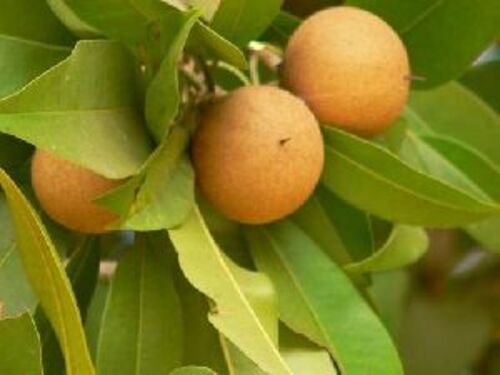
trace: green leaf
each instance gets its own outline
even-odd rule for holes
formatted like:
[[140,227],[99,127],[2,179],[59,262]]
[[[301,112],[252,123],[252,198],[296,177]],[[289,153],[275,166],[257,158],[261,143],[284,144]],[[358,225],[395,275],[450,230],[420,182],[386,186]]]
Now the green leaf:
[[369,216],[365,213],[348,204],[333,193],[320,184],[316,190],[316,194],[325,213],[336,228],[341,239],[349,253],[354,260],[364,259],[372,254],[374,250],[374,242],[372,226]]
[[0,77],[0,98],[10,94],[21,88],[29,82],[48,69],[68,56],[70,52],[69,48],[50,45],[0,34],[0,67],[2,74]]
[[272,23],[263,36],[263,39],[270,42],[275,43],[283,47],[286,47],[288,40],[295,30],[300,26],[301,20],[297,17],[292,14],[285,11],[280,11],[273,21]]
[[302,336],[294,333],[290,330],[283,326],[280,329],[280,350],[283,356],[291,368],[294,374],[334,375],[338,374],[336,370],[328,351],[313,344]]
[[197,9],[202,12],[202,15],[205,20],[209,22],[211,21],[220,4],[221,0],[162,0],[172,6],[180,10],[185,11],[192,9]]
[[101,323],[97,352],[96,366],[98,374],[169,374],[172,369],[180,366],[182,359],[182,319],[179,300],[173,285],[172,274],[166,252],[150,237],[138,235],[135,244],[120,262],[114,276]]
[[56,15],[63,24],[76,35],[81,38],[84,39],[98,38],[100,35],[99,31],[82,20],[78,17],[68,5],[66,0],[47,0],[47,3],[54,15]]
[[118,228],[142,231],[157,230],[179,226],[189,214],[194,204],[194,173],[189,159],[184,153],[189,141],[188,131],[182,127],[178,126],[173,128],[171,133],[159,146],[142,167],[140,172],[130,180],[113,191],[99,198],[98,202],[122,215],[121,223],[116,224]]
[[499,208],[496,204],[483,201],[452,186],[434,178],[423,174],[408,165],[383,148],[375,144],[333,128],[325,128],[324,133],[326,145],[326,158],[322,181],[325,186],[346,201],[362,209],[388,220],[417,225],[443,227],[461,225],[488,217],[498,212]]
[[49,0],[49,3],[52,7],[54,11],[67,26],[82,37],[92,37],[97,34],[102,33],[111,39],[121,41],[133,46],[145,41],[148,23],[157,18],[157,13],[161,8],[162,5],[160,1],[138,1],[132,0],[118,1],[96,0]]
[[500,117],[480,99],[474,93],[457,83],[453,82],[436,89],[428,91],[412,92],[409,103],[409,110],[403,115],[412,123],[420,122],[419,133],[426,134],[435,134],[453,138],[477,150],[496,163],[500,165],[500,149],[497,141],[500,137]]
[[[415,112],[409,118],[410,129],[400,151],[401,156],[409,162],[416,168],[426,173],[442,179],[474,195],[499,202],[500,198],[500,168],[479,152],[463,143],[442,136],[426,135],[426,131],[418,136],[412,133],[414,128],[418,133],[422,128],[422,124],[426,125],[424,121]],[[497,233],[500,226],[499,216],[493,216],[492,218],[469,224],[464,228],[467,232],[487,249],[494,251],[500,250]]]
[[345,269],[349,272],[355,273],[372,272],[381,272],[403,267],[412,264],[422,257],[428,249],[429,241],[426,232],[421,228],[402,225],[395,225],[389,237],[383,246],[371,256],[361,261],[347,265]]
[[176,286],[182,306],[184,338],[183,340],[184,348],[183,364],[189,365],[207,367],[211,368],[220,375],[229,375],[226,363],[225,355],[222,350],[220,333],[208,322],[209,306],[209,300],[202,294],[195,289],[185,278],[180,270],[176,274]]
[[94,363],[96,359],[99,334],[102,323],[102,318],[108,295],[109,295],[109,280],[105,278],[100,278],[96,286],[95,291],[88,309],[87,317],[85,323],[85,332],[91,356]]
[[4,189],[11,212],[12,220],[14,224],[18,249],[22,259],[25,272],[30,283],[57,335],[66,360],[66,371],[67,375],[82,374],[95,374],[90,358],[81,323],[81,319],[69,281],[59,260],[55,249],[43,225],[31,206],[19,189],[4,171],[0,169],[0,184]]
[[39,375],[43,374],[41,359],[40,340],[33,321],[30,314],[26,313],[16,318],[0,320],[0,351],[2,355],[0,362],[0,373],[4,375]]
[[175,369],[169,373],[171,374],[169,375],[216,375],[218,374],[209,368],[205,367],[189,366],[185,366],[187,367],[182,367]]
[[[415,168],[428,175],[433,176],[454,186],[476,197],[481,200],[493,202],[495,195],[491,196],[487,195],[484,190],[488,185],[488,179],[493,177],[493,181],[500,179],[500,171],[488,160],[473,150],[455,141],[441,137],[427,136],[418,137],[410,130],[409,130],[399,152],[401,157]],[[482,182],[487,182],[485,187]],[[497,190],[493,186],[492,191]]]
[[214,300],[216,307],[209,317],[210,322],[244,353],[265,371],[275,374],[290,374],[291,372],[281,357],[275,344],[256,314],[238,284],[237,279],[233,273],[234,267],[230,267],[227,260],[222,254],[209,232],[198,210],[196,208],[181,228],[169,230],[170,237],[178,253],[181,268],[190,283],[209,297]]
[[247,64],[246,57],[240,49],[229,41],[220,35],[208,26],[201,22],[197,22],[193,28],[187,44],[187,48],[194,53],[207,59],[211,58],[216,60],[220,60],[225,62],[240,69],[247,69]]
[[279,12],[283,1],[279,0],[253,1],[255,0],[223,0],[212,22],[212,28],[223,36],[234,43],[239,46],[246,46],[250,41],[259,37],[268,27]]
[[122,178],[135,174],[150,153],[150,144],[144,131],[141,119],[136,107],[137,103],[135,91],[135,72],[131,57],[124,48],[115,42],[105,41],[83,41],[78,43],[70,57],[30,83],[21,91],[0,101],[0,131],[18,137],[43,149],[49,150],[65,158],[110,178]]
[[[321,249],[327,253],[336,263],[343,265],[351,262],[352,258],[339,233],[335,225],[330,220],[327,211],[321,204],[317,192],[296,212],[289,218],[319,245]],[[356,229],[352,228],[351,231],[359,233]]]
[[[85,321],[88,307],[95,288],[99,271],[100,252],[96,238],[83,238],[78,244],[70,258],[66,267],[66,272],[70,280],[75,295],[78,308],[82,316],[82,320]],[[42,344],[43,362],[45,373],[53,375],[58,374],[63,374],[64,360],[61,350],[54,332],[42,309],[38,308],[34,316]]]
[[266,227],[248,227],[246,232],[248,241],[258,268],[270,277],[278,291],[280,312],[281,319],[295,331],[299,332],[330,351],[336,360],[343,373],[359,373],[402,374],[403,370],[395,348],[388,334],[376,315],[351,283],[346,275],[320,250],[318,246],[295,225],[288,221],[283,221]]
[[402,38],[408,50],[413,73],[426,79],[421,82],[415,82],[415,88],[427,88],[436,86],[459,77],[463,73],[498,34],[500,21],[500,10],[497,0],[484,0],[477,2],[472,2],[468,0],[426,0],[414,1],[382,0],[378,1],[366,0],[348,0],[347,4],[364,8],[379,15],[395,28]]
[[2,305],[3,316],[10,317],[14,317],[27,310],[31,310],[35,307],[37,302],[32,290],[26,278],[23,268],[22,261],[16,248],[16,244],[12,242],[12,245],[5,249],[0,249],[0,301]]
[[35,0],[16,0],[14,1],[2,1],[0,17],[0,34],[11,36],[43,43],[61,45],[71,45],[74,41],[74,37],[67,31],[63,25],[54,15],[45,1]]
[[15,317],[28,310],[32,310],[36,304],[36,299],[28,282],[25,275],[19,254],[16,248],[15,234],[4,193],[0,191],[0,303],[2,312],[0,314],[3,317]]
[[498,215],[489,219],[475,223],[470,224],[465,228],[467,233],[479,243],[487,250],[495,252],[500,253],[500,236],[498,235],[500,230],[500,216]]
[[184,15],[181,19],[177,13],[173,13],[161,19],[161,25],[165,26],[162,31],[168,30],[168,34],[162,33],[162,43],[169,47],[155,76],[149,85],[146,94],[145,113],[148,126],[155,139],[159,142],[163,139],[168,132],[178,112],[181,99],[178,78],[178,64],[192,28],[199,17],[199,13],[196,11]]
[[499,114],[500,112],[500,98],[498,94],[498,82],[500,82],[500,60],[495,60],[483,63],[469,70],[460,80],[462,84],[463,84],[477,95]]

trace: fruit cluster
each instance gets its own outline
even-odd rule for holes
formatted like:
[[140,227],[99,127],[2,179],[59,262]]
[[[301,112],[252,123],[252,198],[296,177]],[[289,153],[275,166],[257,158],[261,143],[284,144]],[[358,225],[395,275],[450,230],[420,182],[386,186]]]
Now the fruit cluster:
[[[406,49],[396,33],[381,18],[362,10],[346,6],[327,9],[314,14],[304,21],[291,38],[285,52],[282,73],[282,85],[286,90],[271,86],[245,86],[207,105],[202,109],[198,128],[192,143],[192,159],[200,192],[219,211],[235,221],[250,224],[261,224],[279,219],[295,211],[307,200],[319,180],[323,165],[323,144],[319,123],[329,126],[336,126],[362,136],[372,136],[383,132],[400,114],[408,96],[410,71]],[[97,197],[119,185],[120,181],[112,181],[41,150],[37,150],[32,163],[32,180],[35,192],[44,210],[56,221],[73,230],[90,233],[104,232],[118,216],[93,202]]]

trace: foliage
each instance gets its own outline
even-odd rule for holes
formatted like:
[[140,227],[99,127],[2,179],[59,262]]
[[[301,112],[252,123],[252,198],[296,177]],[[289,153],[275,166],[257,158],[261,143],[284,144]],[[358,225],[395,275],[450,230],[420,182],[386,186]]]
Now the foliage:
[[[487,335],[499,324],[498,292],[487,286],[498,282],[500,239],[500,96],[498,89],[500,54],[490,53],[488,61],[474,62],[499,34],[500,8],[497,0],[344,1],[379,15],[399,33],[408,50],[415,81],[408,103],[400,119],[385,133],[370,140],[324,125],[325,168],[313,196],[298,212],[278,222],[259,226],[240,225],[218,215],[196,193],[195,175],[189,156],[189,143],[205,101],[226,90],[250,83],[276,83],[285,44],[302,19],[284,9],[300,10],[301,15],[326,4],[321,0],[302,6],[296,1],[257,0],[0,0],[0,290],[0,374],[90,375],[95,374],[319,374],[452,374],[470,369],[487,344],[492,354],[499,350]],[[95,200],[120,215],[111,232],[97,237],[68,232],[45,216],[33,196],[27,171],[33,147],[45,149],[108,178],[124,180],[118,188]],[[427,332],[462,345],[440,346],[444,360],[426,346]],[[446,289],[451,294],[436,302],[424,294],[425,287],[438,295]],[[480,371],[489,374],[495,363],[481,363]],[[461,292],[471,297],[463,304],[456,301]],[[489,311],[479,301],[495,299]]]

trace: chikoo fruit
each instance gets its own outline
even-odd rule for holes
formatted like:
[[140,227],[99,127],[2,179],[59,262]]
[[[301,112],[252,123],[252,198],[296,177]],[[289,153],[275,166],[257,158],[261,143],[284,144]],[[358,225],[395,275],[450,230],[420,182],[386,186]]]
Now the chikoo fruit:
[[284,86],[305,100],[320,122],[328,125],[337,126],[360,135],[375,135],[385,130],[399,115],[406,102],[408,94],[410,69],[406,50],[401,40],[391,27],[378,17],[366,11],[351,7],[339,6],[317,12],[304,21],[292,36],[286,49],[282,77]]
[[117,219],[116,215],[107,209],[94,203],[95,199],[119,185],[120,181],[108,179],[91,171],[59,157],[51,153],[38,149],[34,154],[31,171],[33,189],[43,209],[53,220],[70,229],[85,233],[102,233],[107,230],[107,226]]
[[198,187],[203,196],[219,211],[230,219],[247,224],[261,224],[279,219],[293,212],[305,202],[316,186],[322,169],[324,156],[322,137],[317,121],[304,102],[284,90],[269,86],[247,86],[236,90],[203,109],[200,119],[200,123],[193,140],[192,149],[192,156],[196,174]]

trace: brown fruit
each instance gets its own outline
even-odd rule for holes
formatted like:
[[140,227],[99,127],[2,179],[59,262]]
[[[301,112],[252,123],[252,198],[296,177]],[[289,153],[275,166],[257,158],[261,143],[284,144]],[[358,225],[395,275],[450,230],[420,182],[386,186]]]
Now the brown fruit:
[[286,91],[270,86],[248,86],[235,91],[205,109],[193,141],[192,154],[199,190],[214,207],[231,219],[248,224],[258,224],[270,222],[281,218],[293,212],[305,202],[316,186],[323,166],[323,145],[321,133],[317,122],[313,115],[303,102]]
[[283,73],[284,85],[306,101],[320,122],[343,128],[362,135],[373,135],[384,131],[399,115],[406,102],[408,94],[410,69],[406,49],[399,37],[382,19],[366,11],[351,7],[342,6],[327,9],[314,14],[303,22],[290,39],[285,55]]
[[33,158],[31,171],[33,188],[38,199],[45,212],[55,221],[68,228],[77,231],[87,233],[101,233],[106,231],[109,224],[117,219],[117,215],[107,209],[96,204],[93,200],[119,185],[120,181],[108,179],[89,170],[42,150],[37,149]]

